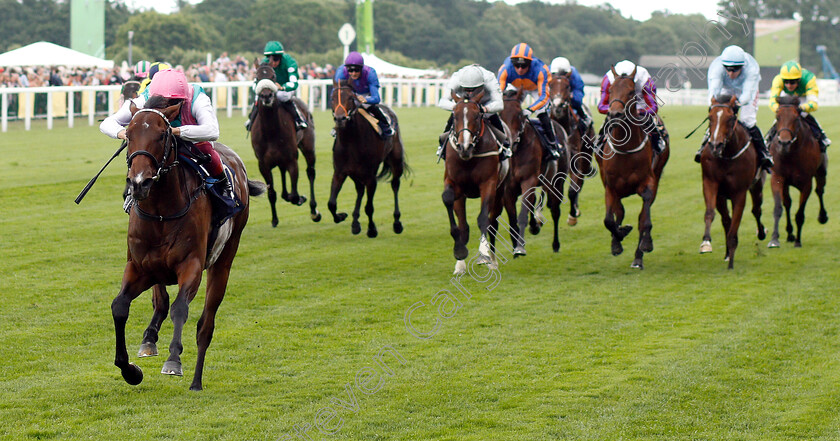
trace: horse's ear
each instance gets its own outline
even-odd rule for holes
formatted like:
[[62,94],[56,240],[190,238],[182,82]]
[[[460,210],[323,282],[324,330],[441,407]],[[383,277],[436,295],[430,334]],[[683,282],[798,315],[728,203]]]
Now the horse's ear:
[[630,77],[635,78],[637,71],[637,66],[634,66],[634,68],[630,75]]
[[732,95],[729,101],[729,104],[731,107],[735,107],[736,105],[736,96]]
[[451,99],[456,102],[461,100],[461,98],[457,96],[457,95],[454,90],[451,90]]
[[480,92],[476,95],[472,97],[471,96],[471,100],[477,103],[480,103],[481,100],[485,94],[485,90],[483,87]]
[[183,101],[165,108],[162,112],[169,122],[171,122],[176,119],[179,114],[182,104],[183,106]]
[[566,72],[562,75],[568,79],[571,79],[571,72]]
[[618,77],[619,76],[615,70],[614,67],[616,66],[612,65],[611,64],[610,70],[614,76],[614,77]]
[[132,116],[139,110],[138,108],[133,101],[129,101],[129,106],[130,112]]

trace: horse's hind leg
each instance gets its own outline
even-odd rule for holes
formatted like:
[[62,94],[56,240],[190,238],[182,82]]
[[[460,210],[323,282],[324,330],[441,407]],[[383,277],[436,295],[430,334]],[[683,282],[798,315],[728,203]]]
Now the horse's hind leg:
[[724,259],[728,261],[730,257],[729,239],[732,223],[732,219],[730,216],[729,209],[727,203],[727,199],[719,194],[716,200],[716,205],[721,217],[721,222],[724,230],[724,234],[727,239],[727,244],[726,251]]
[[746,202],[746,192],[742,191],[734,196],[732,202],[732,217],[730,226],[727,232],[728,266],[730,270],[734,268],[734,257],[738,244],[738,231],[742,218]]
[[[442,201],[446,208],[450,224],[450,233],[454,242],[453,254],[457,262],[455,273],[459,274],[466,271],[466,265],[461,263],[466,259],[468,252],[466,245],[466,240],[468,240],[468,227],[466,223],[464,198],[456,199],[455,191],[451,185],[447,185],[442,194]],[[460,225],[456,221],[456,212]]]
[[508,215],[509,231],[513,248],[513,254],[514,258],[521,256],[526,254],[523,237],[524,225],[519,225],[516,204],[516,196],[512,190],[512,185],[505,184],[502,189],[497,190],[504,193],[502,199],[503,206]]
[[272,227],[276,227],[279,222],[276,209],[277,195],[274,185],[271,165],[266,164],[261,160],[259,163],[259,169],[261,174],[266,182],[268,189],[268,199],[270,204],[272,216]]
[[400,220],[401,214],[399,207],[399,197],[400,181],[404,170],[404,166],[402,158],[402,152],[400,149],[400,160],[394,160],[392,166],[391,165],[392,173],[391,186],[394,197],[394,218],[393,229],[396,234],[400,234],[403,230],[403,226]]
[[122,288],[113,301],[111,306],[115,329],[115,358],[114,363],[121,371],[122,375],[126,382],[132,385],[136,385],[142,382],[143,376],[141,369],[135,365],[130,363],[126,347],[125,334],[125,328],[129,313],[131,301],[137,297],[151,285],[146,277],[140,275],[133,262],[129,261],[126,266],[124,273]]
[[818,169],[815,177],[816,181],[816,185],[815,192],[818,197],[820,208],[818,217],[818,221],[821,225],[827,223],[828,219],[827,211],[825,209],[823,199],[824,191],[826,183],[826,166],[824,165]]
[[605,227],[610,231],[612,239],[611,248],[611,253],[615,256],[619,255],[624,251],[621,242],[632,229],[632,226],[622,226],[624,215],[624,208],[619,198],[612,189],[605,188],[605,201],[606,211],[604,221]]
[[332,215],[335,223],[339,223],[343,221],[347,218],[347,213],[341,212],[337,212],[337,198],[340,191],[347,176],[346,174],[336,171],[333,175],[331,187],[330,197],[328,201],[328,208]]
[[283,167],[279,167],[281,174],[281,181],[282,187],[281,198],[285,201],[293,203],[289,193],[287,190],[286,179],[286,174],[287,170]]
[[773,177],[771,180],[771,186],[774,203],[773,218],[774,216],[774,227],[771,239],[768,243],[768,248],[776,248],[780,246],[779,239],[779,222],[783,211],[782,205],[781,184],[777,181],[778,177]]
[[178,269],[179,291],[170,308],[170,317],[173,323],[173,336],[169,348],[170,354],[161,371],[162,374],[179,376],[183,375],[180,356],[183,350],[182,338],[183,328],[188,317],[189,303],[195,296],[201,281],[202,267],[198,259],[192,259],[188,262],[183,264]]
[[798,248],[802,246],[801,241],[801,234],[805,219],[805,208],[811,192],[811,182],[809,179],[806,185],[800,189],[800,201],[798,211],[796,212],[795,219],[797,226],[797,232],[794,246]]
[[790,194],[790,185],[785,185],[783,189],[783,203],[785,208],[786,218],[787,223],[786,226],[787,238],[787,242],[795,242],[797,237],[793,235],[793,224],[791,220],[791,212],[792,200]]
[[359,180],[353,179],[357,193],[357,197],[355,203],[354,210],[352,214],[351,232],[355,235],[361,233],[361,227],[359,222],[361,203],[364,195],[365,187],[364,183]]
[[303,155],[307,165],[306,170],[307,177],[309,181],[310,193],[310,200],[309,202],[311,219],[315,222],[319,222],[321,219],[321,215],[317,208],[314,190],[314,184],[316,176],[315,164],[316,160],[314,148],[314,137],[311,141],[305,138],[300,145],[300,150]]
[[559,228],[559,222],[561,211],[561,200],[549,192],[547,196],[547,203],[551,213],[553,222],[553,237],[552,248],[555,253],[560,251]]
[[761,208],[763,201],[763,189],[764,179],[763,176],[754,183],[749,189],[752,201],[752,213],[756,221],[757,227],[757,238],[760,240],[764,240],[766,236],[766,229],[761,220],[762,209]]
[[652,228],[651,213],[651,208],[654,198],[654,194],[650,185],[641,192],[641,196],[643,201],[642,208],[638,219],[639,225],[639,240],[635,254],[634,261],[630,266],[633,268],[643,269],[643,256],[645,252],[653,252],[653,246],[651,232]]
[[158,333],[163,322],[168,315],[169,309],[169,296],[165,289],[165,285],[160,284],[153,286],[152,300],[154,311],[151,321],[144,333],[140,348],[138,353],[138,357],[149,357],[158,355],[158,350],[156,344],[159,338]]
[[366,183],[367,199],[365,207],[365,212],[368,217],[369,222],[368,226],[367,235],[370,238],[375,238],[378,234],[373,218],[374,210],[374,197],[377,186],[377,180],[373,178]]

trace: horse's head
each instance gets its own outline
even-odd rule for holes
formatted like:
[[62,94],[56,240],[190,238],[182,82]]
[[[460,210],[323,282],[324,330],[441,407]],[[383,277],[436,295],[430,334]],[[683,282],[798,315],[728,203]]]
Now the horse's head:
[[503,94],[504,107],[500,114],[500,116],[508,126],[513,137],[512,141],[517,140],[524,127],[525,119],[523,114],[521,105],[522,101],[522,91],[519,89],[508,89]]
[[453,110],[453,135],[450,136],[450,142],[460,158],[465,161],[471,159],[475,148],[484,133],[485,125],[483,119],[483,115],[479,104],[484,95],[484,90],[469,99],[460,98],[452,91],[452,99],[457,102]]
[[121,94],[125,100],[127,100],[136,98],[138,96],[138,92],[141,86],[141,83],[137,81],[128,81],[124,83]]
[[621,75],[617,74],[614,65],[611,69],[614,79],[609,88],[609,95],[610,99],[608,115],[609,119],[622,118],[628,114],[633,117],[637,117],[635,83],[636,68],[629,74]]
[[271,107],[275,104],[275,99],[278,88],[275,82],[276,80],[274,69],[267,64],[262,64],[257,68],[256,75],[257,83],[255,87],[255,92],[259,103],[264,106]]
[[549,85],[549,95],[552,105],[551,113],[553,117],[560,119],[564,113],[568,111],[572,96],[571,92],[570,79],[571,72],[567,72],[567,73],[555,75]]
[[709,110],[709,145],[713,156],[720,158],[724,148],[735,131],[735,126],[737,119],[737,113],[738,109],[735,96],[725,95],[720,95],[717,97],[713,97],[711,103]]
[[796,96],[781,96],[776,99],[779,105],[776,111],[776,125],[777,133],[776,138],[784,153],[788,152],[794,142],[798,140],[801,126],[799,105],[801,100]]
[[334,121],[339,129],[344,128],[358,108],[359,104],[356,95],[348,81],[345,80],[333,81],[333,86],[330,98],[330,103]]
[[158,96],[153,96],[147,102],[143,109],[139,109],[131,102],[130,107],[133,117],[126,128],[127,148],[127,163],[128,167],[127,180],[132,189],[132,195],[135,200],[142,201],[148,197],[152,185],[168,172],[177,156],[176,143],[170,124],[179,114],[182,102],[172,103],[169,99]]

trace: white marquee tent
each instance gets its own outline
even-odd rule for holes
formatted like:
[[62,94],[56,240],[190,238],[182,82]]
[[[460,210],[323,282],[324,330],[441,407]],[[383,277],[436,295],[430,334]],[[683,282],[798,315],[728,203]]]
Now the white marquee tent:
[[78,67],[90,67],[113,68],[114,62],[110,60],[106,60],[51,43],[42,41],[35,43],[1,54],[0,55],[0,67],[27,66],[55,66]]
[[414,78],[430,76],[433,77],[440,77],[444,75],[443,71],[431,69],[418,69],[405,67],[396,65],[383,60],[372,54],[366,53],[362,54],[365,64],[374,68],[380,77],[387,75],[393,75],[404,78]]

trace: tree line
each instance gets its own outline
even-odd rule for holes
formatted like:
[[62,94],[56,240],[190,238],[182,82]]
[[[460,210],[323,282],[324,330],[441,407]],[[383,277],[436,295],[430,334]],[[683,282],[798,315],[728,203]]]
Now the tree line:
[[[587,7],[573,3],[551,4],[534,1],[513,5],[482,0],[376,0],[374,14],[377,53],[392,61],[415,67],[435,67],[451,69],[474,61],[495,70],[515,43],[524,41],[532,46],[536,55],[548,62],[555,56],[565,56],[583,72],[603,73],[614,62],[626,58],[637,62],[642,54],[674,55],[684,53],[684,46],[699,39],[709,20],[699,14],[683,15],[658,12],[644,22],[622,17],[612,6]],[[301,62],[340,64],[342,51],[336,35],[338,29],[344,22],[355,23],[355,0],[205,0],[195,6],[179,0],[180,11],[172,14],[130,11],[121,0],[111,0],[106,3],[106,57],[119,62],[127,58],[127,31],[134,31],[132,59],[165,60],[179,65],[204,61],[207,52],[218,54],[223,51],[257,57],[266,41],[279,40]],[[721,0],[718,5],[721,12],[741,11],[750,22],[756,18],[801,18],[801,62],[818,73],[822,62],[814,48],[818,43],[828,46],[830,55],[840,44],[840,0]],[[65,0],[0,0],[0,48],[4,52],[42,39],[69,47],[70,33],[70,2]],[[727,25],[732,37],[724,38],[717,34],[719,45],[738,44],[751,52],[753,36]]]

